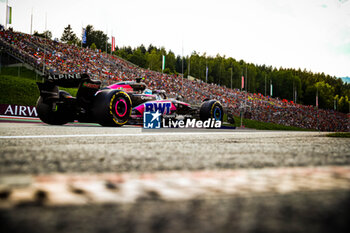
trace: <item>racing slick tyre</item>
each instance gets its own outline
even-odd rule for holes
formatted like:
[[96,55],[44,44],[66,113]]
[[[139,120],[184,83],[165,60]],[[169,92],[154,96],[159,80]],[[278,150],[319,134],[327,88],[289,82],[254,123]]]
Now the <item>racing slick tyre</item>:
[[223,121],[223,117],[224,113],[223,108],[219,101],[213,100],[210,100],[203,102],[200,108],[200,120],[205,121],[209,119],[215,119],[215,121]]
[[[40,96],[37,101],[36,107],[38,115],[41,121],[42,121],[47,124],[56,125],[62,125],[68,123],[71,119],[70,115],[70,111],[63,105],[65,104],[58,104],[54,107],[53,103],[49,104],[44,102],[44,100],[42,96]],[[64,91],[59,91],[59,99],[61,100],[64,98],[71,97],[71,96],[68,92]]]
[[96,120],[100,125],[105,126],[121,126],[127,123],[130,117],[132,109],[132,104],[131,100],[129,96],[126,92],[118,90],[113,90],[107,89],[109,90],[103,90],[97,94],[94,102],[93,113]]

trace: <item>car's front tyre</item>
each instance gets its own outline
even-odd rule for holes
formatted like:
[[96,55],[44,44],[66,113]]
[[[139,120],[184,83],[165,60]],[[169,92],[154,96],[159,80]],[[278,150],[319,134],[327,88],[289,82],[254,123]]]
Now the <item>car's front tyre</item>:
[[216,121],[221,121],[222,123],[224,114],[223,108],[219,101],[213,100],[209,100],[204,102],[203,102],[200,108],[200,119],[203,121],[205,121],[209,119],[213,119]]

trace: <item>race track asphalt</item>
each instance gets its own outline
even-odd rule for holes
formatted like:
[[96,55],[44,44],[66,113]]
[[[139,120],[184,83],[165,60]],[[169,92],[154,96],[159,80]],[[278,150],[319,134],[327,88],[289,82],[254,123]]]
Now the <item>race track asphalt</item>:
[[[346,138],[330,138],[319,132],[261,131],[243,129],[216,131],[204,130],[180,131],[144,131],[138,127],[106,128],[91,124],[76,124],[65,126],[52,126],[34,123],[0,123],[0,214],[1,232],[225,232],[350,232],[350,139]],[[112,188],[118,200],[106,199]],[[108,184],[102,189],[92,189],[102,182]],[[132,194],[135,189],[140,190],[133,200]],[[74,178],[82,182],[81,186],[73,182]],[[66,192],[67,200],[62,197],[59,192]],[[59,187],[68,187],[66,191],[60,191]]]

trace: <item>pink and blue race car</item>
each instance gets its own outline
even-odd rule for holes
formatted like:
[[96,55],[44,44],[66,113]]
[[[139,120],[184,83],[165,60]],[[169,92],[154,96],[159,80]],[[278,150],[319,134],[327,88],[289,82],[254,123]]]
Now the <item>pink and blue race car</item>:
[[[223,108],[219,101],[213,100],[204,100],[200,106],[194,106],[184,102],[179,98],[169,99],[165,92],[160,90],[154,91],[147,89],[147,85],[139,79],[133,81],[119,82],[101,89],[101,81],[91,79],[88,74],[49,74],[43,83],[37,83],[40,91],[40,95],[37,104],[37,110],[39,118],[45,123],[55,125],[62,125],[73,121],[97,123],[103,126],[122,126],[126,124],[142,124],[145,112],[156,112],[162,116],[172,120],[181,119],[196,119],[204,121],[210,119],[217,121],[222,121],[224,114]],[[78,88],[76,97],[72,97],[68,92],[59,89],[58,87],[74,88]]]

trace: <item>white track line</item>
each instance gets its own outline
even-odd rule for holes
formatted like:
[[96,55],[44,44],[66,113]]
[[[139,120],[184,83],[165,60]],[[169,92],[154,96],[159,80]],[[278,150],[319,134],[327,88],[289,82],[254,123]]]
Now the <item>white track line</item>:
[[233,134],[233,132],[175,132],[171,133],[143,133],[129,134],[131,133],[123,134],[88,134],[58,135],[28,135],[8,136],[0,136],[0,139],[22,139],[41,138],[62,138],[83,137],[121,137],[142,136],[140,137],[149,136],[172,136],[177,135],[175,136],[192,135],[226,135]]

